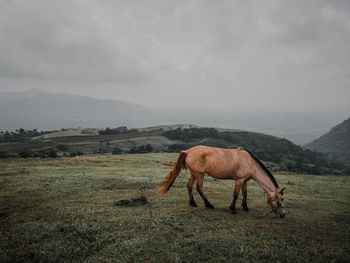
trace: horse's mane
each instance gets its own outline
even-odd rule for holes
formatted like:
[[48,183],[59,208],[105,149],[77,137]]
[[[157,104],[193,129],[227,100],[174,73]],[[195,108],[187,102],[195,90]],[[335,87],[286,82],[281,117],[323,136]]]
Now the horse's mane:
[[251,156],[260,166],[268,176],[276,187],[278,187],[277,181],[276,181],[274,177],[271,173],[264,165],[261,161],[254,156],[251,152],[246,149],[243,150],[246,150]]

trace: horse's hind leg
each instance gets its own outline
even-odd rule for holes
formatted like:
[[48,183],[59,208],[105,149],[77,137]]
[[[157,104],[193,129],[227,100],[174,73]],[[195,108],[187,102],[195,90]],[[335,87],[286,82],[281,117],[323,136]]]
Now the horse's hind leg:
[[195,177],[191,174],[191,175],[188,181],[187,186],[188,191],[189,195],[189,202],[190,200],[189,204],[194,207],[197,207],[197,205],[194,200],[192,191],[193,185],[195,181]]
[[233,197],[233,200],[230,206],[230,209],[232,213],[235,213],[235,207],[236,201],[238,197],[239,193],[241,187],[244,182],[243,180],[237,180],[236,182],[235,180],[235,185]]
[[242,185],[242,196],[243,194],[242,206],[245,211],[248,211],[247,200],[247,181],[245,181]]
[[198,193],[199,193],[202,198],[204,202],[206,207],[212,209],[214,208],[205,196],[203,192],[203,186],[204,178],[204,174],[197,173],[199,174],[195,174],[196,182],[196,189]]

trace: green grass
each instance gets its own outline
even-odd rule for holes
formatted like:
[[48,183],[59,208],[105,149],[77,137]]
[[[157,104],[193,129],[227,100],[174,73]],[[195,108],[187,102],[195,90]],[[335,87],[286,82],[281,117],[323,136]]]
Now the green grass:
[[[232,215],[228,208],[232,199],[233,182],[205,178],[205,193],[216,209],[207,210],[196,192],[195,198],[200,207],[196,208],[189,207],[186,185],[188,174],[184,172],[180,175],[166,196],[159,195],[154,188],[172,167],[162,162],[176,161],[176,154],[149,154],[90,156],[75,158],[45,159],[0,159],[0,262],[158,262],[250,262],[254,261],[291,262],[350,262],[350,188],[348,176],[321,176],[280,174],[275,176],[279,184],[287,187],[285,203],[287,214],[282,220],[272,215],[262,217],[270,211],[263,190],[253,181],[248,182],[248,205],[251,209],[247,214],[238,206],[238,214]],[[113,206],[113,200],[138,197],[144,194],[150,202],[146,206],[130,207]]]

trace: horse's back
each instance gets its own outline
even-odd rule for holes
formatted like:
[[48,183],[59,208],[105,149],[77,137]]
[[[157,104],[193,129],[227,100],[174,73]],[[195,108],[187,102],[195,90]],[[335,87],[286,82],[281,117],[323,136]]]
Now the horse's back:
[[245,153],[240,149],[227,149],[205,146],[200,145],[191,148],[186,151],[187,155],[186,159],[186,163],[190,170],[196,172],[202,173],[206,173],[215,178],[222,179],[235,179],[238,171],[241,165],[240,160]]

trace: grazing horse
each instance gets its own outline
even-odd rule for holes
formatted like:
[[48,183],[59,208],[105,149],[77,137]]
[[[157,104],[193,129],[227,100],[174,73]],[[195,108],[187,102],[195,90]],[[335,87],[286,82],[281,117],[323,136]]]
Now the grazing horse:
[[267,169],[254,155],[247,150],[241,148],[235,149],[225,149],[206,146],[195,146],[185,151],[181,151],[178,156],[177,162],[171,172],[166,176],[165,181],[158,185],[158,187],[163,187],[159,192],[164,195],[170,188],[183,168],[189,169],[191,175],[187,184],[188,193],[191,206],[197,207],[193,197],[192,190],[194,182],[196,181],[196,189],[202,198],[207,208],[214,208],[205,196],[203,192],[203,187],[204,175],[206,174],[217,179],[231,179],[235,180],[235,184],[233,196],[233,200],[230,206],[230,210],[235,214],[235,204],[241,188],[243,196],[242,206],[244,210],[248,211],[247,200],[247,181],[251,179],[255,180],[264,190],[267,194],[267,202],[271,207],[275,214],[281,218],[285,216],[285,211],[283,202],[284,196],[284,188],[280,189],[272,174]]

